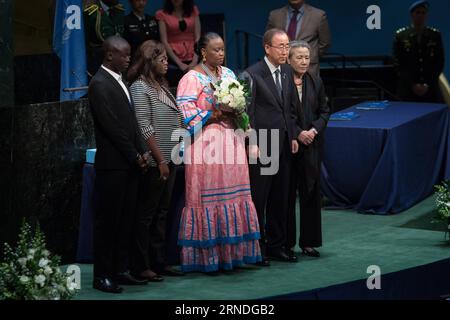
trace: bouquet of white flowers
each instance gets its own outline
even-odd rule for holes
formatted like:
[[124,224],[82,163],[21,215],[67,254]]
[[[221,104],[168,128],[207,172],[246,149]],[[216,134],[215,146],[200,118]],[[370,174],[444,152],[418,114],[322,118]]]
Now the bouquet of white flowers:
[[246,108],[249,100],[251,96],[250,91],[248,85],[245,81],[241,80],[237,80],[232,78],[227,78],[222,80],[218,81],[214,87],[214,95],[217,101],[221,106],[223,108],[229,108],[235,115],[235,122],[237,127],[242,129],[246,132],[249,128],[249,117],[246,112]]
[[438,215],[435,220],[440,220],[447,224],[448,228],[446,233],[450,232],[450,181],[444,181],[440,184],[435,186],[436,192],[436,206]]
[[14,250],[7,244],[5,244],[5,261],[0,264],[0,300],[6,299],[19,300],[63,300],[72,298],[76,291],[77,285],[71,281],[71,275],[66,273],[62,273],[59,268],[60,258],[56,256],[52,256],[46,248],[44,236],[38,227],[34,235],[32,234],[30,225],[24,222],[21,228],[16,250]]

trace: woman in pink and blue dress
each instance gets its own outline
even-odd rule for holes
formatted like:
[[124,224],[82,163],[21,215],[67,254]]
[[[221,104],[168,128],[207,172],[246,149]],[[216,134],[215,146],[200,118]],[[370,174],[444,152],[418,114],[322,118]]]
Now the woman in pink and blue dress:
[[[177,94],[177,103],[182,112],[187,126],[191,134],[190,142],[186,141],[184,154],[186,185],[186,203],[181,218],[178,243],[181,247],[181,267],[184,272],[195,272],[215,273],[221,270],[229,271],[244,264],[254,264],[261,261],[261,254],[258,240],[260,236],[258,218],[251,196],[248,168],[244,141],[236,136],[234,123],[230,112],[225,111],[226,107],[217,104],[213,94],[213,86],[223,78],[237,78],[230,69],[222,66],[224,59],[224,43],[221,37],[214,33],[207,33],[199,42],[201,63],[184,75],[179,84]],[[227,155],[233,154],[231,163],[208,161],[205,153],[213,149],[223,155],[222,159],[230,159]],[[199,160],[198,154],[194,162],[195,151],[201,151]],[[245,155],[238,160],[239,155]]]

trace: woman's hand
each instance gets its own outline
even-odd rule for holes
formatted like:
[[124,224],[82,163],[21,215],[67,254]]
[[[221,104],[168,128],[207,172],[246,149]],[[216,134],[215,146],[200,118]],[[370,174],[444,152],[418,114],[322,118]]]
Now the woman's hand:
[[158,166],[158,168],[160,172],[160,179],[166,181],[168,179],[170,172],[170,170],[168,164],[164,162],[165,163],[160,163]]
[[190,68],[190,66],[182,62],[179,63],[181,64],[178,64],[179,69],[184,72],[188,71]]
[[258,146],[256,145],[249,145],[248,150],[248,154],[250,159],[254,159],[255,160],[259,158],[260,156],[260,151]]

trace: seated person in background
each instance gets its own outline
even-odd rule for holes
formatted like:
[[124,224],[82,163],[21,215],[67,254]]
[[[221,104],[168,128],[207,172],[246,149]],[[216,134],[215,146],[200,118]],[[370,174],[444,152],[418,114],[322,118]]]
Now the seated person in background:
[[145,13],[145,7],[147,3],[147,0],[129,0],[132,10],[124,19],[124,37],[129,43],[131,47],[131,55],[132,60],[136,51],[143,42],[149,40],[155,40],[159,41],[159,29],[158,24],[155,18],[146,14]]
[[105,39],[111,36],[117,35],[122,36],[124,29],[124,9],[118,0],[95,0],[86,4],[84,12],[85,34],[87,46],[87,56],[88,70],[91,76],[95,74],[101,65],[103,58],[103,53],[102,46]]
[[165,46],[169,59],[169,68],[167,76],[170,87],[176,87],[179,81],[185,72],[197,65],[198,61],[198,57],[195,51],[195,44],[200,39],[201,29],[198,9],[194,4],[193,0],[165,0],[164,8],[156,12],[156,19],[158,20],[160,33],[161,41]]
[[393,57],[398,77],[398,85],[397,89],[400,99],[404,101],[431,102],[441,102],[442,98],[439,91],[438,79],[444,68],[444,50],[441,35],[439,31],[426,25],[428,15],[429,5],[428,1],[417,1],[411,5],[410,10],[412,21],[412,26],[401,28],[396,33],[393,48]]

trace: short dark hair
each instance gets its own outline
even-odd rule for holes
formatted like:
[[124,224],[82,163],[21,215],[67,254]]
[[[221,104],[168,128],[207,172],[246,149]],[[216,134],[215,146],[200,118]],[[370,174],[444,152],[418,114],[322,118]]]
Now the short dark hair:
[[[186,17],[190,17],[192,14],[194,10],[194,7],[195,5],[193,0],[184,0],[183,3],[183,16]],[[174,11],[175,10],[172,0],[165,0],[164,4],[163,11],[169,14],[172,14]]]
[[198,56],[201,56],[201,49],[206,48],[209,42],[214,39],[220,38],[222,37],[218,34],[213,32],[210,32],[203,34],[200,39],[196,45],[197,47],[196,49]]
[[263,38],[263,46],[268,45],[270,46],[272,43],[273,37],[278,34],[282,34],[287,35],[287,34],[284,30],[275,28],[271,29],[270,29],[265,32]]

